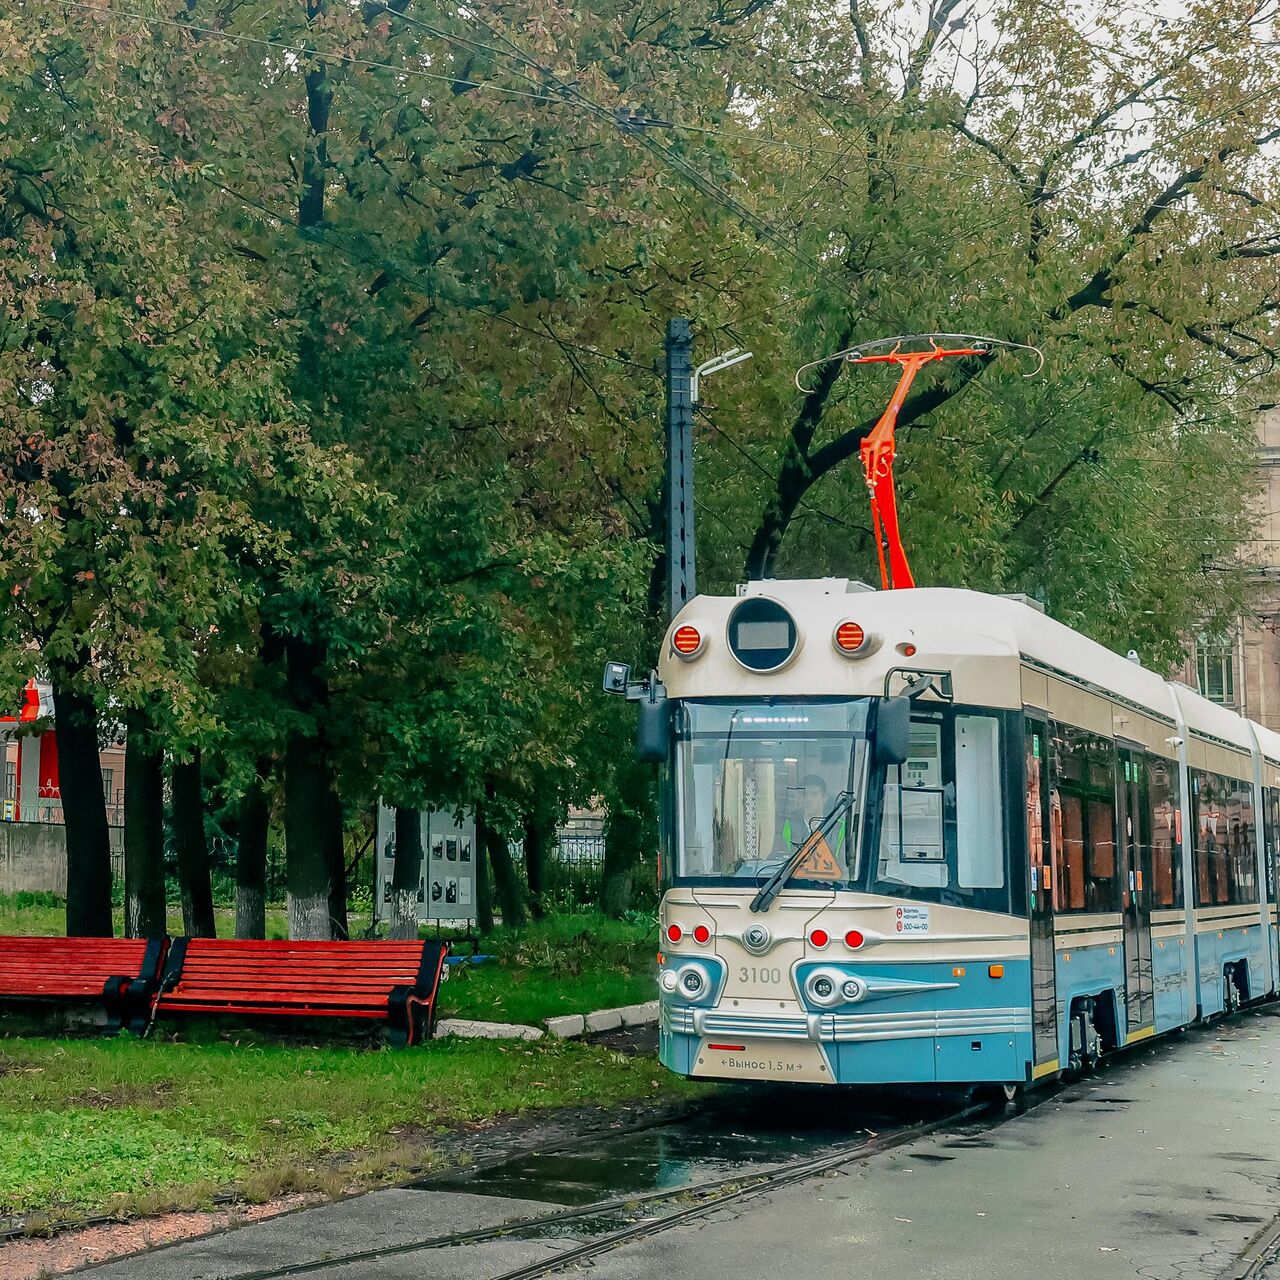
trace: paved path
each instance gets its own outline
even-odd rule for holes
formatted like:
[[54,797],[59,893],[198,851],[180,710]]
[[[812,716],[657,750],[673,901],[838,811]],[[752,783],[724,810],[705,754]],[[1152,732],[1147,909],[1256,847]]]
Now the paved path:
[[1248,1243],[1280,1212],[1280,1011],[1272,1009],[1152,1047],[995,1129],[963,1135],[940,1135],[874,1158],[852,1171],[765,1196],[734,1217],[676,1229],[596,1261],[591,1280],[634,1280],[710,1274],[750,1280],[888,1276],[925,1280],[1134,1280],[1189,1280],[1223,1275]]
[[[706,1275],[748,1280],[822,1280],[867,1275],[922,1280],[1132,1280],[1207,1280],[1231,1271],[1242,1250],[1280,1214],[1280,1009],[1271,1009],[1143,1049],[1089,1081],[1070,1087],[1023,1116],[918,1140],[843,1171],[753,1198],[729,1211],[618,1249],[587,1264],[591,1280],[673,1280]],[[547,1209],[549,1204],[448,1191],[391,1190],[304,1212],[96,1268],[93,1276],[145,1280],[211,1280],[495,1223]],[[444,1253],[422,1251],[328,1268],[318,1274],[338,1280],[480,1280],[557,1252],[573,1240],[498,1240]]]

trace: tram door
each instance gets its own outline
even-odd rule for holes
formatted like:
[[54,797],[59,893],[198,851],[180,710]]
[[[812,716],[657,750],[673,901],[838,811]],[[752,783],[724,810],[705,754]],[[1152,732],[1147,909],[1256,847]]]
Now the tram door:
[[1047,727],[1044,721],[1029,717],[1025,721],[1026,751],[1026,809],[1029,874],[1030,953],[1033,1011],[1034,1075],[1044,1075],[1059,1068],[1059,1025],[1056,994],[1052,871]]
[[1144,754],[1122,747],[1117,751],[1117,819],[1121,860],[1121,879],[1126,985],[1127,1025],[1129,1034],[1154,1024],[1154,1004],[1151,923],[1151,838],[1149,804],[1149,784]]

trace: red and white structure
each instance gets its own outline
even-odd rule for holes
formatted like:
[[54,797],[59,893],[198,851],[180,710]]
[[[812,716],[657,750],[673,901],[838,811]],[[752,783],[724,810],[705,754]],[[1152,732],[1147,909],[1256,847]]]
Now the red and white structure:
[[3,762],[3,774],[0,778],[0,819],[7,821],[30,821],[61,822],[61,798],[52,691],[50,683],[33,679],[28,681],[18,715],[0,716],[0,758]]

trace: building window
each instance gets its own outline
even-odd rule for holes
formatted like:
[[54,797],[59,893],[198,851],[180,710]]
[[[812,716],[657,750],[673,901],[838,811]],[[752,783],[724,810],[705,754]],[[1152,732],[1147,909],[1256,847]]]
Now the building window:
[[4,767],[3,791],[2,800],[17,800],[17,766],[15,761],[6,761]]
[[110,806],[113,802],[113,793],[114,769],[101,768],[101,775],[104,803]]
[[1216,703],[1227,705],[1235,705],[1235,678],[1234,647],[1228,643],[1200,640],[1196,646],[1197,687],[1201,695]]

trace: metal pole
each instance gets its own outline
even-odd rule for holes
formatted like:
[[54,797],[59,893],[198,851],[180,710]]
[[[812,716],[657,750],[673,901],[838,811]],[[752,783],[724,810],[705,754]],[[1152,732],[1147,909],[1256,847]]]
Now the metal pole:
[[668,323],[666,336],[668,517],[667,526],[667,549],[670,617],[674,617],[696,593],[695,530],[693,495],[693,414],[691,354],[692,341],[689,319],[673,317]]

